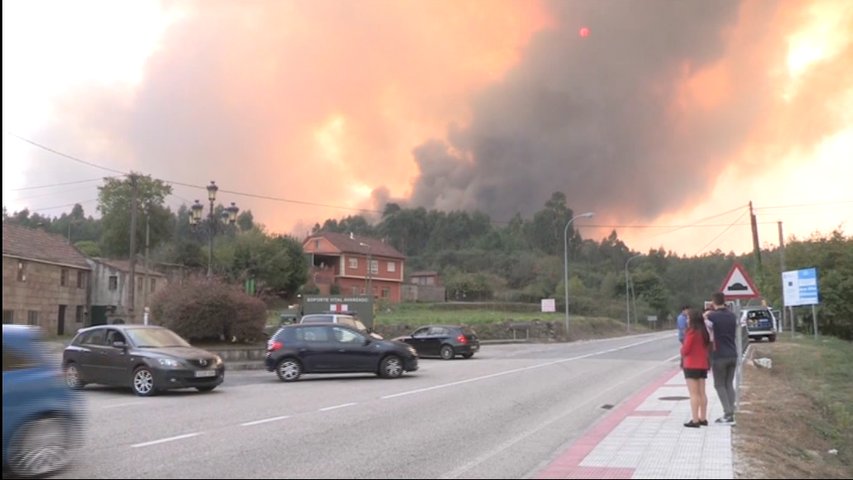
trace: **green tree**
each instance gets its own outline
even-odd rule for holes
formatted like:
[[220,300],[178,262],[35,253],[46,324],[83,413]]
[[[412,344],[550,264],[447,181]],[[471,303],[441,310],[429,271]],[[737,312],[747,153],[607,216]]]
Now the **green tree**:
[[143,250],[145,245],[145,229],[147,216],[150,230],[150,243],[153,248],[170,238],[174,229],[174,220],[170,211],[163,206],[166,198],[172,191],[171,186],[160,180],[137,174],[132,174],[128,177],[118,178],[107,177],[99,188],[98,210],[102,213],[103,233],[101,244],[106,255],[129,257],[132,186],[135,177],[137,186],[137,204],[138,212],[136,230],[136,254]]
[[101,257],[101,250],[99,246],[96,242],[89,240],[75,242],[74,245],[80,252],[89,257]]
[[233,280],[241,283],[250,278],[255,279],[257,292],[275,295],[284,298],[293,298],[308,278],[308,269],[301,243],[293,237],[283,235],[270,237],[257,228],[238,234],[234,241],[227,244],[222,244],[216,255],[226,264],[229,277]]

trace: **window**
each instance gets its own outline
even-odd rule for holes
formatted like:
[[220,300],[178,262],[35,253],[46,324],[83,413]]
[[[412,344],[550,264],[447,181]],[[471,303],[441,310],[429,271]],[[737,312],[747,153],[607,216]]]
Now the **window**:
[[387,271],[390,272],[395,272],[396,270],[396,263],[392,261],[388,261],[390,262],[387,262]]
[[77,271],[77,288],[85,288],[85,283],[86,277],[85,272],[81,271]]
[[28,325],[33,326],[38,326],[39,322],[39,313],[40,312],[32,310],[28,311]]
[[349,258],[349,268],[354,269],[358,268],[358,259],[356,258]]
[[118,277],[115,275],[111,275],[109,278],[109,285],[108,287],[110,291],[114,291],[117,290]]
[[68,270],[64,268],[62,269],[61,270],[60,281],[60,285],[64,287],[68,285],[67,284]]
[[150,279],[149,292],[154,292],[155,290],[156,283],[156,279],[152,278]]
[[84,306],[80,305],[78,305],[77,307],[76,305],[75,318],[75,322],[77,323],[81,323],[83,322],[84,310]]
[[3,310],[3,324],[14,324],[14,311],[12,310]]
[[333,327],[334,337],[336,341],[340,343],[355,344],[361,343],[365,340],[362,336],[348,329],[341,328],[337,327]]
[[142,277],[137,276],[136,283],[136,288],[138,293],[141,293],[144,285],[144,281]]
[[424,337],[428,335],[429,333],[430,327],[422,327],[414,332],[411,337]]
[[377,260],[371,260],[370,263],[370,274],[378,274],[379,268],[379,261]]
[[19,260],[17,266],[17,280],[20,281],[26,281],[26,266],[25,262]]
[[83,345],[103,345],[105,338],[105,329],[98,329],[88,332],[82,336],[79,343]]
[[299,329],[299,333],[297,335],[297,339],[303,340],[307,342],[324,342],[328,341],[328,334],[329,328],[324,326],[318,326],[316,327],[310,327]]
[[381,291],[381,294],[382,298],[389,298],[390,296],[390,289],[386,287],[383,287]]

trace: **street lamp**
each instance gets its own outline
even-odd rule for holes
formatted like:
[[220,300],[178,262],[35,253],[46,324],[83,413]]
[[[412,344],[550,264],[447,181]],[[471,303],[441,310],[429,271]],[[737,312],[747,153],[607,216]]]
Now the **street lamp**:
[[569,226],[571,225],[573,221],[579,218],[589,218],[595,215],[593,212],[587,212],[573,217],[568,221],[564,229],[564,276],[565,298],[565,319],[566,335],[568,340],[569,326],[569,305],[568,282],[568,245],[567,234]]
[[630,331],[630,306],[629,283],[629,275],[628,270],[630,261],[634,259],[642,256],[642,254],[638,254],[631,257],[626,261],[625,268],[626,294],[626,331]]
[[372,252],[369,244],[363,242],[359,242],[359,245],[368,249],[367,277],[367,293],[372,302],[373,299],[372,284]]
[[[208,217],[208,241],[209,245],[207,279],[212,278],[212,256],[214,229],[214,204],[218,187],[213,180],[209,185],[206,187],[210,204],[210,211]],[[197,199],[191,208],[190,224],[195,227],[201,222],[203,211],[203,205]],[[225,208],[222,214],[222,221],[229,224],[235,224],[239,208],[232,201],[230,207]]]

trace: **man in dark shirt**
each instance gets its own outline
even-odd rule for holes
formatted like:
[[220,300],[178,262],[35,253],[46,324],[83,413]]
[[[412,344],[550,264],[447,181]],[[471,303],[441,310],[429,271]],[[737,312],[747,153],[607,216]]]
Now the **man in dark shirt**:
[[713,310],[705,313],[705,317],[713,326],[714,350],[712,354],[712,369],[714,380],[714,385],[724,410],[724,415],[715,421],[717,423],[734,424],[735,394],[734,379],[737,366],[738,349],[736,344],[737,320],[735,316],[725,305],[725,298],[723,292],[717,292],[712,295]]

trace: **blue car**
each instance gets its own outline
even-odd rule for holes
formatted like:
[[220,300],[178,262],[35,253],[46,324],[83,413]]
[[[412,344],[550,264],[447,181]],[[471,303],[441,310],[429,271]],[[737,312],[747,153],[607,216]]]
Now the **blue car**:
[[37,328],[20,325],[3,325],[3,377],[2,381],[3,399],[3,469],[19,477],[41,477],[58,472],[70,463],[72,452],[79,442],[78,436],[83,419],[83,406],[78,394],[65,385],[58,363],[54,366],[47,358],[40,343],[40,332]]

